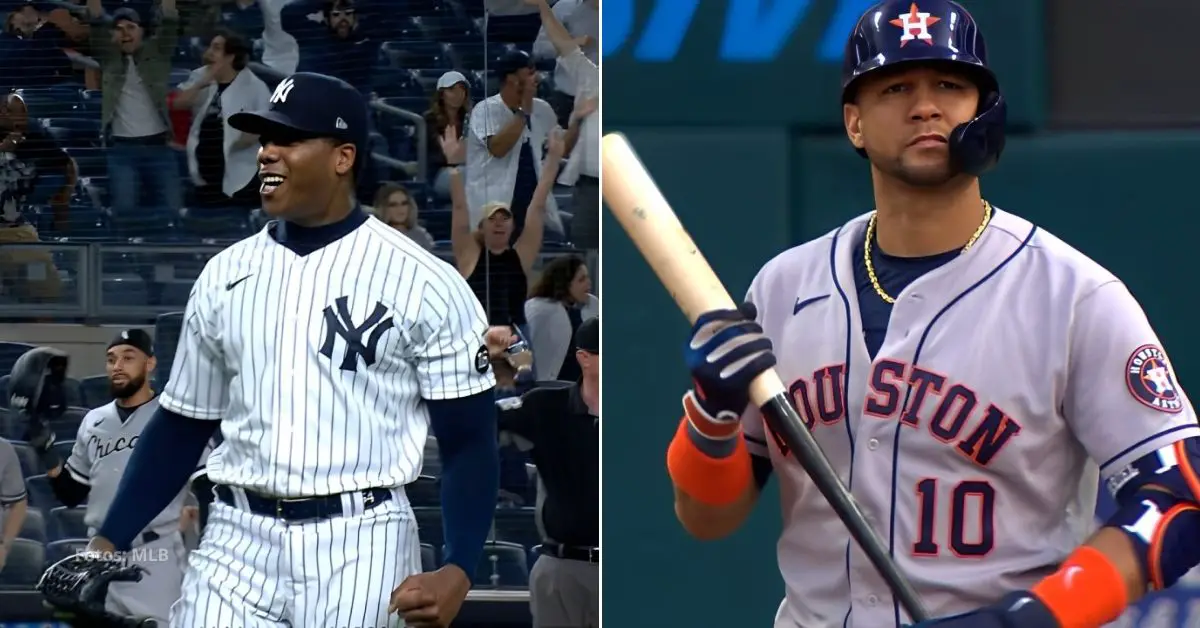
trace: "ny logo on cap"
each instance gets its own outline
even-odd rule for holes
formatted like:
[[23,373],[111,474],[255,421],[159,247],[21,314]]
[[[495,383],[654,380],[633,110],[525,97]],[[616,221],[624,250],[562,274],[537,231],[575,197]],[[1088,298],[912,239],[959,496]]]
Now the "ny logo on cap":
[[341,117],[337,117],[335,124],[336,128],[340,130],[345,130],[349,128],[347,124]]
[[286,78],[276,87],[270,99],[270,104],[286,102],[288,96],[294,87],[294,80],[291,78]]

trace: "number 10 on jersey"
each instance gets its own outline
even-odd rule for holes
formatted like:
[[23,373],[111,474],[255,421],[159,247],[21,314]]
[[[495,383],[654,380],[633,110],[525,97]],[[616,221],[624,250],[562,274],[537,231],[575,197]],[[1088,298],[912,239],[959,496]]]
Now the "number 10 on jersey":
[[[915,556],[928,557],[951,555],[961,558],[981,558],[990,553],[994,546],[995,489],[987,481],[971,480],[956,482],[939,481],[936,477],[919,480],[915,487],[918,509],[917,538],[912,545],[912,552]],[[948,501],[948,508],[941,505]]]

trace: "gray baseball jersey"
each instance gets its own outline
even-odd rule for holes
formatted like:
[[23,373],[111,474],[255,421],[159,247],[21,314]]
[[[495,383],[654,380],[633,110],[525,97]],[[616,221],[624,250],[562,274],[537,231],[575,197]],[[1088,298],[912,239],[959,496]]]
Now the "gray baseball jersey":
[[27,498],[27,493],[19,458],[13,445],[7,440],[0,438],[0,530],[2,530],[8,507]]
[[[116,494],[119,483],[142,431],[160,405],[156,397],[139,407],[122,422],[115,401],[90,411],[81,422],[72,450],[64,466],[74,480],[90,487],[85,522],[94,531],[103,521]],[[148,524],[147,530],[177,529],[181,511],[189,489],[184,488],[167,507]],[[195,475],[204,472],[208,449],[197,463]]]
[[[919,278],[899,294],[892,310],[885,340],[873,360],[865,346],[850,250],[864,235],[866,214],[822,237],[776,256],[755,277],[748,294],[778,357],[778,369],[801,416],[935,617],[990,604],[1011,590],[1027,589],[1047,574],[1093,530],[1097,483],[1141,456],[1200,433],[1193,408],[1175,378],[1164,350],[1133,295],[1111,273],[1052,235],[1017,216],[999,210],[972,250]],[[770,458],[779,478],[784,523],[777,554],[787,590],[775,626],[815,628],[892,626],[909,621],[886,586],[794,458],[766,428],[759,413],[751,408],[742,419],[751,454]]]

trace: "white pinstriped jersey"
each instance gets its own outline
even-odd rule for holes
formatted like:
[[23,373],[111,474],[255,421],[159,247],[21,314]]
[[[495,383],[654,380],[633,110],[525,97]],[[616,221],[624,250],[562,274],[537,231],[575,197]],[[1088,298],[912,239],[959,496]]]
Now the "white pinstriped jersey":
[[[802,418],[935,617],[964,612],[995,601],[1011,590],[1027,589],[1055,568],[1092,531],[1098,478],[1109,480],[1135,459],[1200,433],[1193,407],[1177,381],[1157,337],[1131,293],[1111,273],[1049,233],[1012,214],[998,210],[971,251],[923,275],[897,295],[883,344],[872,358],[864,340],[851,250],[864,236],[866,216],[860,216],[832,233],[778,255],[757,274],[747,295],[776,351],[779,371]],[[757,409],[742,417],[748,445],[753,455],[769,456],[779,477],[784,525],[777,549],[786,589],[776,627],[849,628],[893,626],[906,621],[880,577],[790,453],[767,430]]]
[[[136,408],[123,422],[114,401],[88,412],[81,423],[73,446],[64,468],[74,480],[89,487],[84,521],[93,531],[99,527],[107,514],[125,470],[143,430],[159,406],[159,399],[155,398]],[[178,521],[188,491],[186,487],[145,528],[153,529]],[[206,448],[198,462],[193,477],[203,472],[210,449]]]
[[305,497],[408,484],[418,477],[428,430],[428,411],[423,401],[459,398],[482,392],[495,385],[482,341],[487,326],[485,312],[464,279],[452,267],[372,217],[341,238],[303,257],[270,238],[271,226],[215,255],[193,286],[169,383],[160,398],[164,408],[188,417],[221,421],[224,440],[208,459],[210,480],[284,497]]

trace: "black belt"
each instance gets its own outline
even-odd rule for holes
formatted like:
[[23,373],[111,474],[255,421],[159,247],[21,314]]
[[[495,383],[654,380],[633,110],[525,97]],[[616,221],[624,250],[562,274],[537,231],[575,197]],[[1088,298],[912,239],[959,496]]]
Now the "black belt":
[[[263,495],[243,489],[249,511],[260,516],[269,517],[291,522],[300,521],[322,520],[345,515],[341,495],[333,495],[302,498],[280,498]],[[364,507],[368,510],[393,498],[391,489],[373,488],[361,491]],[[237,507],[233,491],[228,485],[215,485],[214,491],[219,500],[229,505]]]
[[599,177],[592,176],[583,174],[581,174],[577,177],[580,179],[585,179],[599,183]]
[[599,563],[600,554],[598,547],[574,546],[566,545],[555,543],[543,543],[540,547],[539,551],[541,554],[564,559],[581,561],[595,564]]
[[108,138],[110,143],[116,145],[144,145],[149,146],[166,145],[169,136],[165,132],[146,136],[133,137],[117,136],[113,135]]

